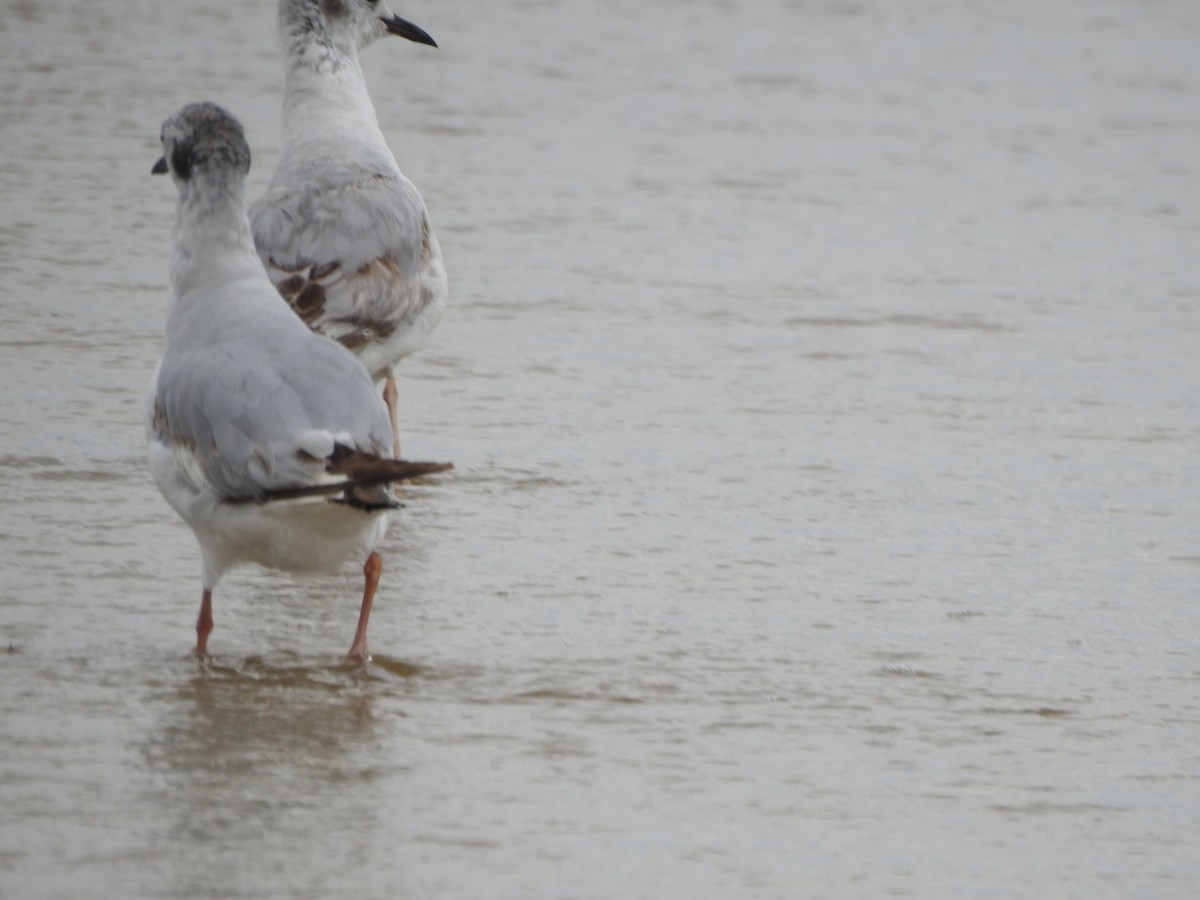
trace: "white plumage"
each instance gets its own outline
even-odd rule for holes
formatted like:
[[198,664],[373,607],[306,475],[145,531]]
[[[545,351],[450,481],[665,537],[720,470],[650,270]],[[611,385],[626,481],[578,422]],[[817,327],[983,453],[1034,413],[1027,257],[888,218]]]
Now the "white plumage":
[[250,209],[254,243],[273,283],[303,321],[315,331],[339,341],[359,357],[374,380],[382,382],[392,425],[394,453],[399,458],[393,365],[424,345],[443,314],[448,290],[440,249],[420,193],[401,171],[381,132],[358,59],[359,49],[386,33],[437,46],[423,30],[391,14],[382,2],[366,0],[281,0],[277,20],[287,60],[281,155],[267,191]]

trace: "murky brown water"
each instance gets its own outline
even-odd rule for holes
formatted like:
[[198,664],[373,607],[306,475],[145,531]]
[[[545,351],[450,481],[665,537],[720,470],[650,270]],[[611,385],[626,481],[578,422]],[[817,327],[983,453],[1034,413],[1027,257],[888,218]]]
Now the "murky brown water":
[[173,188],[149,175],[162,119],[185,102],[213,98],[243,118],[255,156],[250,196],[264,188],[277,152],[281,74],[270,2],[9,3],[0,17],[0,265],[4,330],[0,360],[0,895],[7,897],[1193,897],[1200,881],[1200,476],[1200,155],[1200,8],[1192,0],[893,4],[789,0],[392,4],[439,38],[441,51],[383,43],[367,51],[368,77],[387,135],[432,210],[451,276],[453,306],[432,347],[402,367],[407,450],[457,462],[452,477],[414,490],[388,538],[368,671],[342,664],[357,610],[355,573],[312,581],[239,571],[218,592],[211,664],[190,658],[199,564],[191,536],[157,494],[144,467],[140,403],[160,347]]

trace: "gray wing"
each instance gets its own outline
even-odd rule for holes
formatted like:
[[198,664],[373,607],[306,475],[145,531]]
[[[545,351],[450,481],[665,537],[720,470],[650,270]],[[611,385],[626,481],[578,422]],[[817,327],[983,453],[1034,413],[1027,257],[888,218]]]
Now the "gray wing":
[[401,272],[416,277],[420,267],[423,246],[427,245],[426,211],[418,190],[405,178],[381,173],[365,173],[357,180],[336,182],[307,181],[300,187],[273,186],[251,209],[250,216],[255,243],[261,258],[285,269],[298,270],[309,266],[326,267],[336,265],[347,272],[354,272],[386,257]]
[[253,335],[228,336],[203,346],[168,352],[160,369],[155,399],[154,427],[160,438],[188,455],[214,489],[227,499],[253,499],[275,490],[314,484],[327,479],[323,463],[334,441],[381,456],[390,456],[391,432],[387,414],[361,364],[339,345],[306,332],[274,334],[257,329]]
[[252,228],[257,249],[271,281],[301,320],[313,330],[335,339],[359,355],[375,377],[382,377],[382,370],[420,346],[436,321],[425,318],[445,300],[446,286],[440,251],[418,192],[405,178],[380,175],[338,185],[307,185],[304,190],[273,188],[252,209]]

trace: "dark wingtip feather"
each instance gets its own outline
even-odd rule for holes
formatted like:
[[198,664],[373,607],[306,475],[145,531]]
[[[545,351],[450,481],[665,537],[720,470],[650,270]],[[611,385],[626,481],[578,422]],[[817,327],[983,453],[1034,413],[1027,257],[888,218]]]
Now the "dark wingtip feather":
[[366,452],[353,449],[341,444],[335,444],[334,451],[327,460],[326,471],[332,474],[343,475],[356,486],[368,486],[413,478],[445,471],[453,468],[452,463],[441,463],[386,459]]

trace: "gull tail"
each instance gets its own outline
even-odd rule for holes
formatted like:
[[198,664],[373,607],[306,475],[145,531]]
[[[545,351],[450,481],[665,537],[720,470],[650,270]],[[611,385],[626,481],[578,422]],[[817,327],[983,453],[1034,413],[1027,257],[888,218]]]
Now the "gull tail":
[[269,491],[259,500],[264,501],[291,499],[313,496],[341,494],[341,497],[331,497],[331,501],[345,504],[366,510],[397,508],[398,504],[388,488],[391,483],[445,471],[453,468],[453,464],[389,459],[335,443],[334,450],[326,459],[326,473],[344,476],[342,481]]

